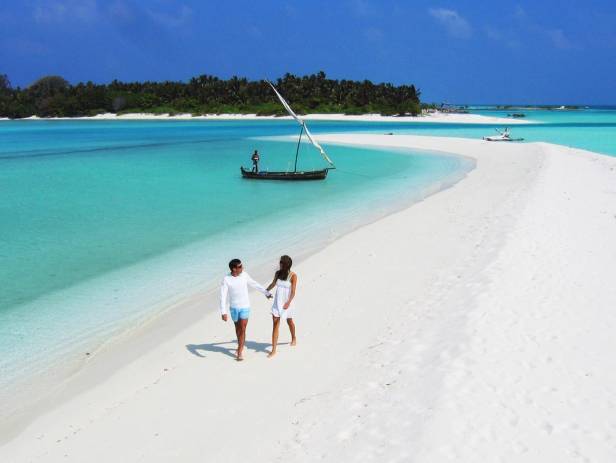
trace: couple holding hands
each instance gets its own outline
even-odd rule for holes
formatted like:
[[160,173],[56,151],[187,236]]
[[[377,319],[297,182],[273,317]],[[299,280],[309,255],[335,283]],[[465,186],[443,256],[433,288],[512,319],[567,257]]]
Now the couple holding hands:
[[[292,259],[286,255],[280,257],[279,268],[275,273],[272,281],[266,289],[251,278],[243,268],[242,262],[238,259],[232,259],[229,263],[230,273],[223,278],[220,290],[220,311],[223,321],[228,321],[227,305],[228,305],[231,318],[235,325],[235,329],[238,342],[238,347],[235,360],[242,361],[247,325],[250,314],[250,301],[248,295],[248,287],[256,289],[262,293],[269,299],[274,299],[271,311],[273,320],[272,341],[272,348],[268,355],[271,359],[276,353],[280,321],[282,319],[286,319],[291,335],[291,346],[296,346],[295,325],[293,319],[293,300],[295,296],[297,281],[297,275],[291,271]],[[270,292],[275,286],[276,288],[274,295]]]

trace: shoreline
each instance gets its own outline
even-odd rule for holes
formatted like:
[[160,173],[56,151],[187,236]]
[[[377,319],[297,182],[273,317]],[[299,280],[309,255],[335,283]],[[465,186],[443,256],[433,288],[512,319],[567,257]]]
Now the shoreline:
[[[577,337],[574,306],[560,304],[555,314],[558,297],[569,296],[567,283],[574,283],[583,296],[599,298],[591,308],[616,303],[615,290],[588,292],[597,276],[573,273],[568,268],[556,270],[562,252],[576,263],[590,252],[603,276],[610,274],[609,256],[616,250],[615,239],[604,232],[611,229],[609,186],[615,175],[616,159],[543,143],[495,146],[476,140],[432,137],[351,134],[319,136],[323,142],[429,150],[473,157],[478,166],[458,183],[405,209],[354,230],[299,262],[298,271],[302,278],[299,346],[293,354],[284,346],[273,362],[261,355],[268,345],[269,319],[259,316],[250,323],[248,360],[241,366],[231,363],[224,346],[233,335],[211,312],[177,332],[153,336],[153,347],[118,370],[99,376],[107,378],[33,421],[21,434],[0,449],[11,461],[34,460],[35,455],[47,455],[43,461],[59,461],[67,454],[70,461],[108,461],[122,457],[133,461],[147,455],[152,462],[170,454],[192,462],[209,455],[214,461],[230,461],[251,456],[262,462],[283,454],[293,461],[326,455],[328,460],[349,459],[353,450],[376,459],[403,455],[408,445],[400,431],[410,431],[416,453],[430,462],[443,450],[443,430],[447,438],[446,451],[461,458],[474,450],[494,458],[486,445],[452,432],[450,422],[469,431],[490,422],[495,412],[507,420],[512,407],[494,410],[481,402],[488,396],[509,404],[521,394],[538,395],[547,385],[530,373],[519,391],[516,375],[533,372],[519,352],[506,357],[508,369],[500,371],[497,363],[482,365],[491,352],[507,351],[496,336],[504,328],[513,337],[520,322],[537,322],[539,330]],[[558,235],[560,220],[575,212],[578,226],[567,230],[574,238],[591,232],[593,237],[578,254],[565,237]],[[548,446],[554,457],[575,445],[589,448],[581,435],[564,427],[556,447]],[[517,310],[515,289],[527,288],[529,302],[546,299],[539,317]],[[566,357],[555,350],[547,368],[557,368],[553,376],[563,375],[587,358]],[[523,331],[515,341],[531,359],[539,345],[550,349],[549,338],[526,339]],[[238,426],[247,438],[243,448],[235,448],[230,433],[239,406],[246,423]],[[599,347],[610,347],[602,336],[614,326],[613,317],[584,327],[602,340]],[[541,425],[543,409],[514,403]],[[585,400],[596,389],[590,379],[575,390]],[[265,425],[281,432],[264,436],[250,430]],[[255,312],[267,314],[267,303],[253,296]],[[554,420],[571,409],[562,410],[545,400]],[[533,240],[547,243],[550,254],[542,255],[543,247],[532,248]],[[110,443],[125,441],[125,445],[102,448],[101,435]],[[600,373],[607,386],[615,386],[614,375]],[[473,410],[466,420],[450,410]],[[506,256],[523,255],[522,268]],[[516,432],[504,424],[498,429],[508,435]],[[560,282],[544,277],[557,270]],[[477,347],[492,346],[481,356]],[[564,310],[566,325],[557,325]],[[375,308],[390,312],[381,318]],[[542,224],[544,214],[555,220]],[[600,365],[589,368],[599,375]],[[384,428],[385,435],[371,432]],[[490,373],[501,377],[494,383]],[[611,455],[604,445],[602,455]]]
[[[56,407],[73,396],[89,389],[99,380],[105,379],[100,370],[107,371],[107,367],[101,368],[101,363],[110,358],[109,365],[120,368],[137,358],[155,344],[159,333],[165,333],[165,338],[184,329],[201,315],[193,309],[198,303],[213,307],[217,306],[218,277],[185,287],[185,292],[169,297],[169,302],[159,301],[154,304],[158,309],[146,316],[138,316],[139,322],[118,327],[111,339],[91,347],[76,350],[70,365],[63,365],[61,369],[69,374],[54,375],[62,380],[52,382],[52,392],[45,394],[28,407],[19,407],[18,413],[9,414],[4,423],[0,422],[0,445],[16,435],[35,417]],[[411,190],[393,205],[376,212],[363,212],[361,218],[355,217],[343,227],[329,230],[329,237],[324,233],[310,242],[285,250],[292,253],[296,265],[330,244],[362,227],[407,208],[416,203],[453,185],[465,177],[473,169],[460,166],[460,170],[443,177],[419,190]],[[169,256],[181,254],[203,254],[198,250],[200,243],[194,243],[186,247],[177,249],[112,273],[123,273],[138,265],[147,265],[149,261],[168,260]],[[260,280],[265,281],[271,276],[271,265],[257,260],[249,258],[245,260],[253,264],[250,271],[253,276],[263,276]],[[38,373],[35,377],[46,378],[53,369]],[[409,154],[427,155],[429,150],[413,151]],[[444,152],[438,154],[442,156],[464,158]],[[276,136],[271,139],[284,140],[286,136]],[[39,387],[40,390],[47,389],[47,385]],[[128,350],[130,355],[119,354]],[[464,165],[471,159],[465,158]],[[66,290],[59,290],[59,295]]]
[[[487,124],[512,125],[534,124],[536,121],[478,115],[474,114],[464,114],[436,112],[431,114],[416,116],[382,116],[378,114],[351,115],[339,114],[310,114],[299,116],[308,121],[337,121],[360,122],[389,122],[442,123]],[[212,114],[197,116],[190,114],[180,114],[174,115],[166,114],[134,113],[118,115],[114,113],[106,113],[95,116],[73,117],[59,117],[43,118],[36,116],[14,120],[18,121],[37,120],[43,121],[66,120],[91,120],[96,121],[119,120],[216,120],[224,121],[231,120],[255,121],[260,120],[292,120],[291,116],[259,116],[255,114]]]
[[[63,363],[59,372],[54,371],[57,367],[44,370],[33,376],[34,380],[42,383],[34,388],[28,388],[28,394],[32,393],[38,398],[26,407],[15,407],[0,425],[0,445],[15,435],[35,417],[67,401],[77,393],[90,389],[97,382],[92,378],[105,379],[99,374],[101,358],[112,358],[103,370],[107,371],[111,366],[119,368],[138,357],[135,352],[145,353],[144,345],[154,346],[155,341],[149,342],[155,332],[178,333],[190,324],[187,320],[193,321],[199,319],[199,313],[185,306],[195,306],[198,300],[209,294],[210,306],[216,306],[215,295],[219,277],[184,286],[182,292],[150,304],[157,309],[148,314],[138,316],[135,322],[118,326],[108,340],[88,346],[84,344],[66,356],[71,360]],[[465,157],[457,170],[419,189],[408,189],[402,197],[397,197],[394,204],[374,210],[368,209],[357,216],[345,214],[339,217],[346,225],[322,231],[313,241],[286,245],[273,253],[290,252],[297,264],[327,246],[357,229],[404,209],[456,183],[465,177],[474,167],[465,167],[470,159]],[[194,274],[182,268],[178,255],[200,255],[202,244],[198,242],[148,259],[79,284],[78,286],[96,286],[99,278],[108,278],[114,274],[114,281],[121,277],[129,278],[131,268],[139,266],[151,267],[155,261],[173,261],[173,265],[167,271],[180,269],[179,273]],[[271,265],[244,255],[251,264],[251,275],[256,276],[263,275],[263,282],[270,277]],[[67,287],[54,293],[52,298],[61,300],[63,292],[73,290]],[[10,390],[15,389],[15,385],[29,385],[21,378],[12,385]],[[427,155],[425,151],[412,150],[409,154]],[[447,157],[462,158],[448,153],[438,153]],[[47,390],[51,387],[52,393],[36,394],[43,390]],[[156,264],[155,273],[161,273],[160,264]],[[287,136],[276,136],[271,139],[284,140]],[[130,356],[118,355],[124,351],[130,351]],[[392,148],[393,152],[399,152],[398,148]],[[145,304],[140,300],[140,306]]]

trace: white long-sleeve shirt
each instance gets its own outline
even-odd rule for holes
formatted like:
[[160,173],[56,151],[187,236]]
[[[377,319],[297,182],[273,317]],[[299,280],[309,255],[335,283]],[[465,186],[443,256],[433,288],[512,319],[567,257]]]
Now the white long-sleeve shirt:
[[[225,275],[222,281],[220,289],[220,312],[222,315],[226,314],[228,305],[234,308],[250,308],[250,302],[248,294],[248,286],[258,290],[265,295],[269,296],[271,293],[265,289],[262,285],[253,280],[247,272],[243,271],[239,276]],[[229,303],[227,306],[227,298]]]

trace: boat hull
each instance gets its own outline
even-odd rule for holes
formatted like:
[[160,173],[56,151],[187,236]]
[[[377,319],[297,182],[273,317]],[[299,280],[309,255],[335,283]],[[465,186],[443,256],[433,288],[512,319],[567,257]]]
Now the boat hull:
[[300,171],[294,172],[272,171],[263,171],[255,172],[241,167],[241,174],[243,178],[259,180],[285,180],[289,181],[310,180],[322,180],[326,178],[329,169],[325,169],[314,171]]

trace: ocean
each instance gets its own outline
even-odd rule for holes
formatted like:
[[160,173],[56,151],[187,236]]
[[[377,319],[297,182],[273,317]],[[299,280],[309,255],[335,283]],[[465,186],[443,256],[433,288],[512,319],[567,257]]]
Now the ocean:
[[[473,167],[472,162],[459,157],[400,150],[369,149],[331,145],[325,147],[337,166],[324,182],[266,182],[242,180],[239,165],[249,166],[252,150],[259,149],[262,169],[281,170],[292,169],[296,145],[294,140],[275,137],[298,135],[297,124],[286,120],[257,121],[0,121],[0,400],[0,415],[10,411],[17,387],[25,395],[33,380],[54,382],[78,368],[80,359],[121,334],[168,309],[183,297],[215,286],[231,258],[240,257],[249,269],[276,264],[280,254],[298,255],[317,250],[348,231],[399,209],[459,180]],[[545,141],[616,156],[616,110],[591,108],[571,111],[520,110],[532,124],[510,126],[514,136],[530,141]],[[315,121],[309,124],[313,132],[371,132],[480,138],[503,126],[454,124],[381,122],[375,123]],[[325,166],[313,146],[302,144],[299,168],[312,170]],[[508,112],[484,107],[471,112],[506,117]]]
[[[226,270],[229,259],[239,256],[249,269],[271,264],[273,269],[282,253],[297,255],[315,250],[350,230],[403,207],[462,178],[473,166],[472,162],[455,156],[437,156],[416,152],[332,146],[326,148],[338,167],[322,182],[264,182],[241,179],[239,165],[249,166],[252,150],[259,149],[262,169],[285,170],[293,167],[296,141],[270,138],[298,134],[297,125],[289,120],[265,121],[0,121],[0,355],[0,414],[11,408],[16,388],[24,395],[40,381],[58,381],[76,369],[84,356],[120,334],[170,308],[179,299],[214,286]],[[308,169],[322,168],[324,163],[312,145],[301,144],[299,168]],[[317,132],[346,130],[338,124],[315,123]]]
[[[520,125],[509,125],[513,138],[524,138],[524,142],[548,142],[591,151],[616,157],[616,108],[605,109],[593,108],[574,110],[553,110],[519,109],[501,110],[486,108],[469,110],[474,114],[506,118],[509,113],[521,113],[525,115],[524,120],[531,123]],[[392,129],[393,133],[471,138],[481,138],[487,135],[496,135],[495,128],[504,129],[504,125],[484,124],[457,124],[421,123]]]

